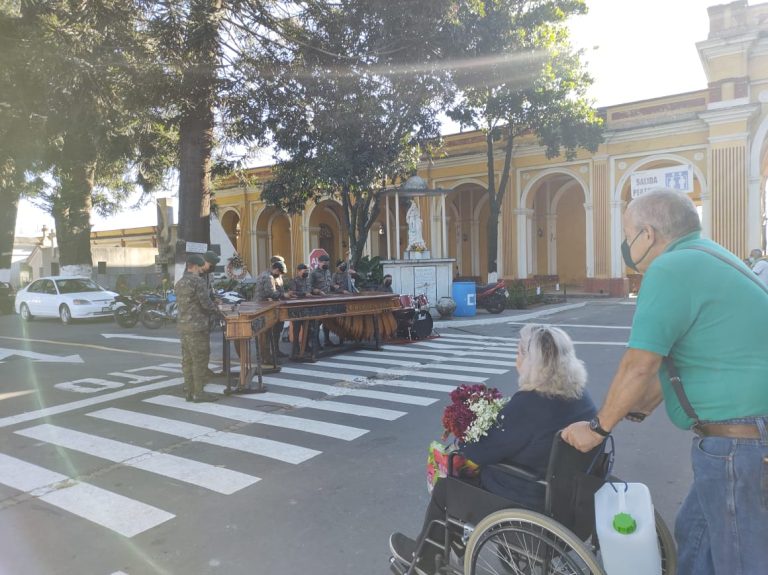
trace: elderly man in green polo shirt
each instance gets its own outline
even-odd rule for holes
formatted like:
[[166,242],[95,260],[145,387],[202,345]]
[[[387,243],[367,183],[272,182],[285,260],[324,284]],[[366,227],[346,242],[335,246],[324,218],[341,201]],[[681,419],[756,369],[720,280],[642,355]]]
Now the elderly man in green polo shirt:
[[678,575],[757,575],[768,570],[768,352],[768,292],[739,258],[712,241],[700,237],[701,226],[695,206],[685,194],[671,190],[654,190],[632,201],[625,212],[622,254],[627,266],[644,274],[628,345],[601,410],[592,421],[572,424],[563,431],[564,440],[585,452],[595,446],[624,418],[639,422],[664,400],[669,418],[678,428],[694,430],[692,453],[694,482],[678,514],[675,529],[679,555]]

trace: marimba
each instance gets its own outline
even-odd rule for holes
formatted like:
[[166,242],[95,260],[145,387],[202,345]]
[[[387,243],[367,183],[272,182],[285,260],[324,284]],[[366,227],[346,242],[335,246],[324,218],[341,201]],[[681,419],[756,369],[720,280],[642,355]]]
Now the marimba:
[[[220,306],[226,325],[224,332],[225,366],[227,373],[227,390],[230,391],[229,341],[239,341],[240,361],[240,375],[238,389],[256,391],[263,389],[261,378],[261,360],[257,346],[255,365],[251,359],[250,340],[272,328],[277,321],[302,322],[301,338],[293,338],[293,356],[303,356],[312,333],[311,358],[314,362],[319,345],[317,325],[322,322],[341,338],[350,341],[373,341],[378,350],[382,340],[393,335],[396,330],[396,322],[393,312],[401,307],[399,297],[390,293],[367,292],[357,294],[333,294],[325,296],[311,296],[274,302],[245,302],[234,308],[230,305]],[[254,374],[258,374],[258,388],[253,390],[249,387]],[[275,348],[272,357],[278,356]]]

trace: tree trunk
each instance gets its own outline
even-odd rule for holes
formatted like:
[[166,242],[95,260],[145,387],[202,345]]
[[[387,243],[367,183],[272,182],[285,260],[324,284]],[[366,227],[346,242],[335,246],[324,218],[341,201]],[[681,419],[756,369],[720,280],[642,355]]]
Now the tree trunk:
[[190,61],[183,73],[182,84],[182,96],[187,100],[183,110],[180,131],[179,202],[179,239],[209,244],[210,238],[210,222],[211,194],[210,175],[215,121],[213,112],[217,94],[217,68],[219,51],[219,30],[223,13],[221,0],[196,0],[190,3],[190,12],[187,24],[187,50],[190,55]]
[[210,196],[211,190],[210,179],[211,157],[213,142],[214,119],[212,109],[197,109],[198,115],[188,115],[182,122],[180,129],[179,203],[179,239],[208,244],[210,240]]
[[90,219],[94,181],[95,163],[84,163],[80,165],[75,165],[61,178],[59,194],[52,203],[52,214],[54,218],[59,249],[59,263],[61,275],[85,275],[90,277],[92,268],[92,259],[90,239],[91,228]]
[[489,213],[487,232],[488,260],[488,273],[490,274],[498,271],[498,264],[497,260],[498,256],[498,233],[500,210],[497,206],[491,206]]
[[15,228],[17,215],[19,196],[16,190],[7,189],[5,190],[0,190],[0,281],[10,282],[10,271],[15,233]]

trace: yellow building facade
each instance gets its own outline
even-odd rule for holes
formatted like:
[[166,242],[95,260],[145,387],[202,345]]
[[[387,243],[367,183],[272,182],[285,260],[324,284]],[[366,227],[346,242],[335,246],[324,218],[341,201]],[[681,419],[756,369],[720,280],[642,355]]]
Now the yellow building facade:
[[[582,151],[574,159],[548,158],[534,137],[521,138],[515,143],[511,175],[500,217],[497,266],[500,278],[527,278],[538,275],[557,275],[562,283],[581,287],[584,291],[625,294],[627,271],[620,255],[622,213],[631,198],[631,178],[640,172],[680,166],[693,175],[690,196],[699,208],[704,234],[744,258],[752,248],[765,246],[765,195],[768,165],[768,3],[750,6],[743,0],[709,8],[710,28],[708,39],[696,44],[709,86],[703,90],[613,106],[599,110],[605,121],[605,141],[594,154]],[[431,196],[419,198],[425,240],[434,258],[456,258],[456,275],[485,277],[488,271],[486,229],[489,218],[485,137],[477,131],[446,136],[441,156],[420,166],[419,174],[431,188],[449,189],[445,199]],[[289,216],[265,205],[259,198],[259,186],[244,188],[231,180],[218,183],[216,197],[221,223],[251,270],[267,269],[270,254],[283,254],[291,268],[307,259],[310,250],[322,246],[335,259],[346,256],[348,248],[340,203],[332,198],[310,206],[301,215]],[[384,209],[369,233],[366,254],[398,260],[406,246],[395,246],[394,222],[399,221],[401,244],[408,237],[404,218],[407,206],[390,204],[389,227]],[[270,167],[252,169],[250,175],[263,182],[270,177]],[[500,150],[494,167],[498,181],[504,164]],[[443,204],[447,215],[443,230]]]

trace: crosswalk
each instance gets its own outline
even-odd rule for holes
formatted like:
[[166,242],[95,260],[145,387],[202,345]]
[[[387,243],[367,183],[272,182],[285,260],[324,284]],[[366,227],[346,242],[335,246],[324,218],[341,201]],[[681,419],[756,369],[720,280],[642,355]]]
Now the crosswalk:
[[[129,396],[129,392],[113,392],[64,405],[0,419],[0,428],[14,427],[12,433],[22,441],[31,442],[20,451],[25,459],[0,448],[0,485],[15,490],[126,537],[133,537],[175,518],[177,510],[167,510],[99,486],[89,470],[77,470],[73,455],[85,456],[93,466],[93,461],[141,474],[142,485],[153,485],[154,478],[162,478],[156,489],[192,487],[221,497],[257,487],[270,474],[270,465],[299,465],[319,456],[337,442],[351,442],[418,409],[435,405],[460,383],[480,383],[514,369],[518,341],[513,339],[462,334],[444,334],[441,338],[404,345],[385,345],[381,351],[359,350],[311,364],[286,364],[279,374],[264,376],[267,393],[229,396],[216,403],[191,403],[172,393],[180,384],[180,364],[166,363],[139,368],[144,375],[133,392],[142,391],[141,401],[132,410],[107,404]],[[211,459],[217,450],[194,450],[199,445],[213,446],[241,454],[234,465],[225,466]],[[129,439],[132,434],[151,434],[158,439],[149,442]],[[206,387],[207,392],[223,394],[225,386],[213,383]],[[53,447],[59,464],[51,463],[50,450],[41,454],[38,450]],[[68,412],[65,423],[55,419]]]

